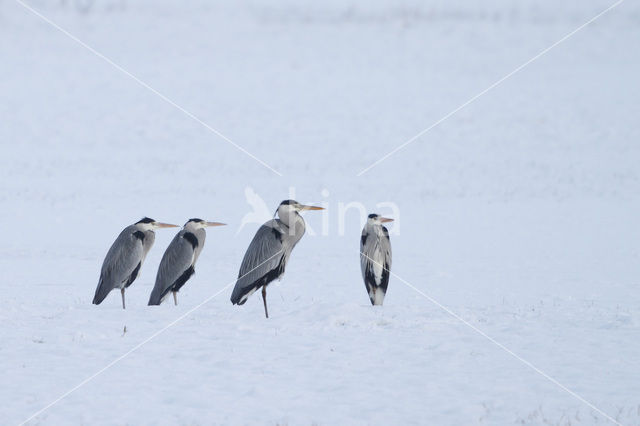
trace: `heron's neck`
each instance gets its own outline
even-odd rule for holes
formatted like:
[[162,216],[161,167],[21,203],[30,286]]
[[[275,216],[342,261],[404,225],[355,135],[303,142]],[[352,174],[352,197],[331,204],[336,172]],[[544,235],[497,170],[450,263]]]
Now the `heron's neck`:
[[382,225],[376,224],[367,224],[368,232],[372,233],[378,236],[383,236],[384,234]]
[[279,217],[283,224],[284,224],[288,227],[296,226],[294,225],[300,221],[304,222],[301,216],[295,211],[291,211],[279,216]]

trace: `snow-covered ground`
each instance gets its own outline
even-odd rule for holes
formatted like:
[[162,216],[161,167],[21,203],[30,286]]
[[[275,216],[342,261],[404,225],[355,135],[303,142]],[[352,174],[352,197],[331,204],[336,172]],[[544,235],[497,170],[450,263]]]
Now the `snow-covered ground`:
[[[320,424],[607,424],[605,413],[624,425],[640,424],[640,52],[640,5],[626,1],[362,176],[359,172],[609,6],[614,1],[346,1],[173,2],[166,0],[29,1],[40,13],[281,173],[274,173],[14,1],[0,1],[0,221],[2,225],[0,337],[0,424],[19,424],[113,362],[119,361],[30,420],[28,424]],[[231,226],[211,229],[195,275],[179,295],[180,306],[145,307],[160,258],[174,231],[161,230],[139,278],[128,291],[125,312],[115,291],[101,306],[90,305],[104,255],[120,229],[144,216],[182,224],[191,216],[226,222]],[[266,320],[257,294],[240,308],[228,301],[242,256],[258,225],[250,223],[237,232],[250,207],[244,193],[255,191],[272,211],[292,190],[299,201],[325,204],[327,212],[304,214],[311,230],[296,247],[283,282],[269,287],[270,319]],[[393,273],[384,307],[371,308],[360,276],[358,254],[360,219],[355,208],[348,211],[344,232],[340,232],[340,204],[360,202],[373,212],[379,202],[394,202],[400,211],[392,242],[394,253]],[[477,332],[481,331],[513,352],[514,356]]]

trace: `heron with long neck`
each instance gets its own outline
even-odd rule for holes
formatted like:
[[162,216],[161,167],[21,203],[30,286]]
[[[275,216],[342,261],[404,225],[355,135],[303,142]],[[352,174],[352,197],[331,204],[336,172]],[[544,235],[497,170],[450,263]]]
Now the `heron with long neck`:
[[245,303],[248,297],[256,291],[262,288],[262,293],[265,315],[268,319],[268,312],[266,298],[266,288],[272,281],[282,278],[292,250],[305,233],[305,221],[299,213],[308,210],[323,210],[322,207],[304,205],[294,200],[285,200],[280,203],[276,212],[278,217],[267,222],[259,228],[244,256],[240,269],[237,281],[230,299],[233,304],[241,305]]
[[99,282],[94,295],[93,304],[99,305],[113,289],[120,288],[123,310],[125,307],[125,289],[129,287],[139,275],[141,266],[145,259],[155,240],[155,230],[162,228],[179,227],[176,225],[158,222],[150,218],[146,217],[134,224],[126,227],[119,235],[107,253],[102,266]]
[[361,235],[360,252],[361,270],[364,282],[372,305],[382,305],[387,291],[392,260],[392,255],[389,234],[387,228],[382,224],[393,221],[393,219],[383,217],[377,214],[370,214],[364,227]]
[[155,284],[149,299],[148,305],[160,305],[169,294],[173,294],[174,302],[177,306],[177,293],[182,288],[195,272],[195,264],[204,246],[206,235],[205,228],[226,225],[219,222],[208,222],[197,218],[189,220],[176,235],[164,253],[158,271]]

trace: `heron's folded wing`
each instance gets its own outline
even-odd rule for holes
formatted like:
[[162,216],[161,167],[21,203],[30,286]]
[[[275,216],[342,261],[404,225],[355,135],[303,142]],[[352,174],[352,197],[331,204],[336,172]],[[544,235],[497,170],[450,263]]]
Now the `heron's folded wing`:
[[247,250],[243,259],[240,269],[238,279],[234,288],[231,300],[237,303],[243,295],[251,291],[255,285],[257,281],[266,276],[271,272],[280,267],[281,262],[284,251],[282,240],[283,233],[275,220],[272,220],[261,226],[254,237]]
[[388,276],[391,266],[392,257],[390,241],[387,229],[383,226],[383,235],[379,236],[373,233],[367,234],[366,230],[363,230],[360,249],[361,253],[360,259],[361,263],[361,270],[364,281],[376,276],[384,278]]
[[372,275],[372,261],[374,254],[373,252],[375,235],[369,235],[365,227],[362,233],[360,247],[360,260],[362,276],[366,281],[367,275]]
[[166,250],[161,260],[157,274],[155,284],[150,297],[149,304],[159,304],[161,300],[173,286],[193,264],[195,249],[194,244],[191,240],[184,237],[185,232],[179,232],[174,238]]
[[109,250],[102,265],[100,280],[96,291],[95,300],[101,301],[114,288],[119,287],[121,283],[127,280],[142,260],[143,252],[143,247],[142,240],[128,227],[120,234]]

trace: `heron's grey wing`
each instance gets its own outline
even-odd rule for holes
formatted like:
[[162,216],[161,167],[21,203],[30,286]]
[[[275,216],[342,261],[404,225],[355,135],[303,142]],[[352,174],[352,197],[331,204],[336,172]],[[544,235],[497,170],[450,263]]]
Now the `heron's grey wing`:
[[95,293],[93,303],[97,304],[101,303],[111,290],[115,288],[119,288],[127,281],[126,285],[130,285],[137,275],[143,258],[143,233],[131,227],[126,227],[117,238],[109,250],[105,258],[101,271],[100,279]]
[[378,286],[383,286],[385,289],[388,282],[392,258],[390,241],[388,232],[386,228],[382,227],[382,235],[380,236],[372,230],[368,232],[366,227],[363,231],[361,239],[361,270],[365,283]]
[[235,285],[231,298],[232,304],[242,304],[246,301],[247,297],[260,287],[279,277],[284,271],[284,262],[285,250],[282,242],[283,232],[276,220],[271,220],[260,227],[249,246],[241,264],[238,279]]
[[365,226],[362,232],[360,242],[360,260],[362,276],[366,281],[366,272],[369,267],[370,263],[369,256],[367,253],[367,242],[368,238],[367,227]]
[[153,290],[152,290],[148,304],[151,305],[159,305],[170,291],[178,291],[194,273],[194,261],[195,251],[199,244],[193,233],[181,231],[174,238],[166,250],[161,260]]

